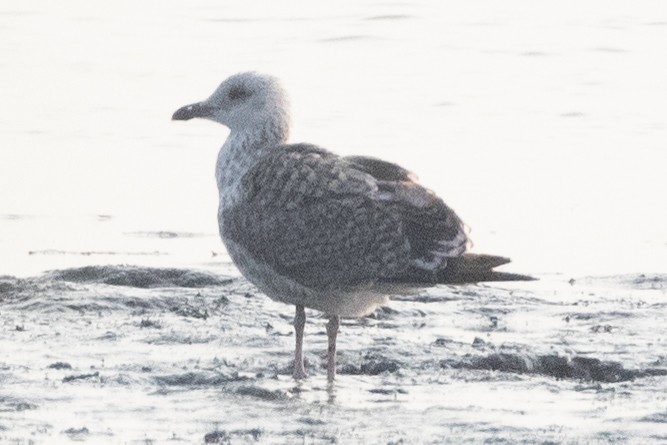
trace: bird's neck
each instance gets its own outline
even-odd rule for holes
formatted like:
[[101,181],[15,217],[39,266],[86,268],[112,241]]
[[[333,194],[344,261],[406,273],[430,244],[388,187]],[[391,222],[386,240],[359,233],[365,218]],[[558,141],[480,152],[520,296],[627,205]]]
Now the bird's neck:
[[289,131],[289,125],[279,125],[271,124],[249,131],[232,130],[220,151],[218,155],[216,166],[216,177],[220,198],[220,209],[233,205],[241,194],[239,188],[241,179],[246,172],[255,165],[258,160],[272,150],[287,142]]

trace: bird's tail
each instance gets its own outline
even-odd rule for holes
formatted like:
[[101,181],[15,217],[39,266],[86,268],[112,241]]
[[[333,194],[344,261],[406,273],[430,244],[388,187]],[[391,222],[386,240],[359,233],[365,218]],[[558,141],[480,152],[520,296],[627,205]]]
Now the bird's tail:
[[482,254],[477,254],[467,253],[458,257],[448,258],[446,267],[436,272],[432,272],[416,268],[411,268],[406,274],[391,281],[399,281],[404,283],[427,284],[458,284],[473,283],[491,281],[527,281],[536,280],[536,278],[526,275],[495,271],[494,268],[509,263],[510,259],[505,257]]

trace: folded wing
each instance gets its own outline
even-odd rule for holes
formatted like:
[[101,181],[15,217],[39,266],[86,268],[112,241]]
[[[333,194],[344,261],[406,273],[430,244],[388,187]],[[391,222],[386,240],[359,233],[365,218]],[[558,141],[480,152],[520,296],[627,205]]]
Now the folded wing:
[[454,211],[432,192],[417,183],[413,174],[397,165],[378,159],[358,156],[342,158],[313,145],[296,144],[278,147],[258,162],[242,179],[242,199],[222,215],[225,235],[239,244],[259,260],[269,265],[277,272],[306,286],[322,289],[359,286],[369,283],[395,281],[444,282],[447,277],[454,280],[490,276],[476,273],[466,275],[462,270],[468,267],[490,269],[500,264],[497,257],[484,256],[486,260],[465,261],[469,254],[464,255],[468,242],[464,225]]

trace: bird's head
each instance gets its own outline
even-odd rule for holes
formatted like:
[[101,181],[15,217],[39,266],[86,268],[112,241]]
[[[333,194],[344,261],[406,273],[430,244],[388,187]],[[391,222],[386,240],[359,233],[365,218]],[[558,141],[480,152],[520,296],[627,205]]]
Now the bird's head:
[[172,116],[172,120],[189,120],[193,118],[202,118],[214,121],[224,125],[234,131],[250,131],[272,125],[287,128],[289,124],[289,104],[286,92],[278,80],[272,76],[251,72],[244,72],[232,76],[223,81],[210,97],[204,101],[185,106],[177,110]]

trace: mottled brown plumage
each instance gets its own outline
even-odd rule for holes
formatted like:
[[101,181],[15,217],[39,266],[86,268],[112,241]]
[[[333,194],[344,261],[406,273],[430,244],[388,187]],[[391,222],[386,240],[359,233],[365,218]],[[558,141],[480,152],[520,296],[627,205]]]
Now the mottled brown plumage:
[[416,177],[400,166],[374,158],[358,156],[344,158],[311,144],[288,144],[289,116],[286,94],[274,78],[254,73],[244,73],[228,78],[206,101],[181,108],[174,115],[174,119],[207,118],[228,126],[231,132],[218,157],[216,175],[220,197],[218,217],[221,236],[231,257],[244,275],[272,299],[296,305],[296,344],[294,377],[304,377],[302,344],[305,306],[322,311],[331,318],[328,325],[329,347],[328,377],[331,381],[335,373],[335,342],[340,316],[363,316],[385,302],[388,293],[403,292],[438,283],[525,279],[529,277],[496,272],[491,269],[508,261],[501,257],[467,254],[468,239],[461,219],[434,193],[416,182]]

